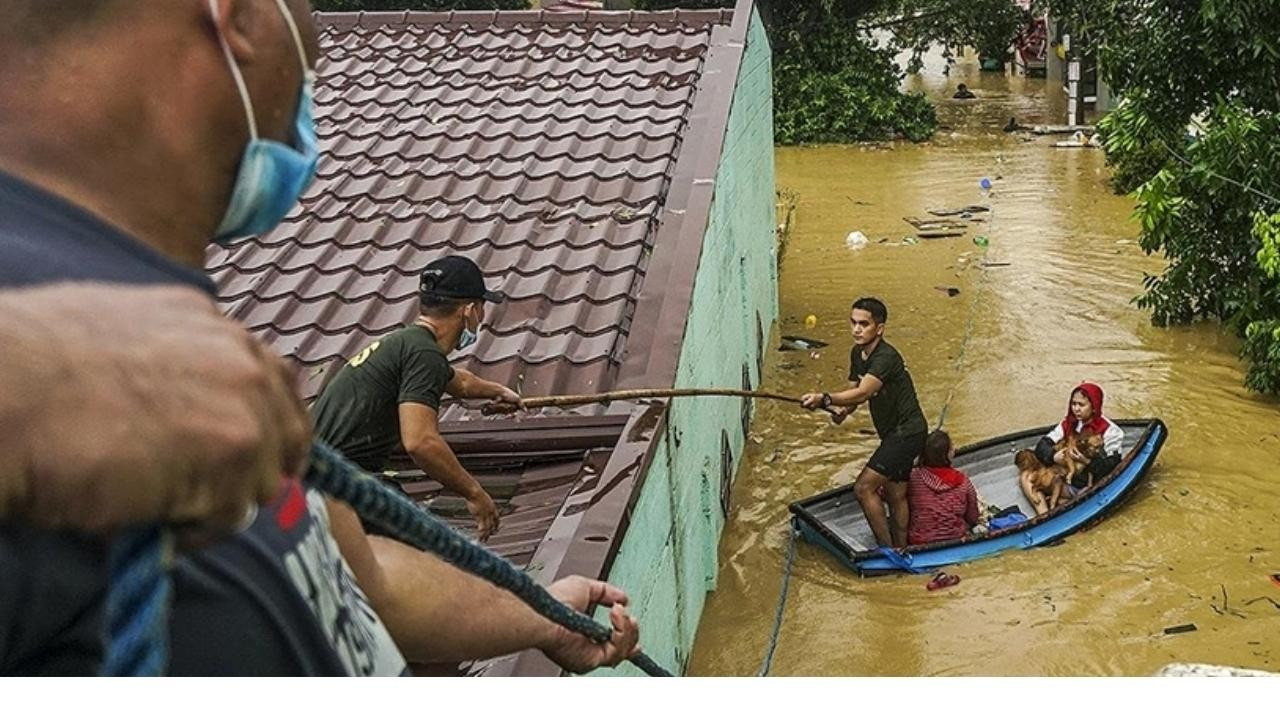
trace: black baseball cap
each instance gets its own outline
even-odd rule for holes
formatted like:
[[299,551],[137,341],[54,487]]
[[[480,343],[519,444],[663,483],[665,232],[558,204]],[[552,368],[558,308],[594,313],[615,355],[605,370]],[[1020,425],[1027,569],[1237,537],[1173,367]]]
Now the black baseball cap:
[[420,278],[420,296],[459,300],[477,300],[481,299],[491,302],[501,302],[506,298],[502,292],[488,290],[485,285],[483,274],[477,265],[468,258],[460,256],[447,256],[428,263],[422,272]]

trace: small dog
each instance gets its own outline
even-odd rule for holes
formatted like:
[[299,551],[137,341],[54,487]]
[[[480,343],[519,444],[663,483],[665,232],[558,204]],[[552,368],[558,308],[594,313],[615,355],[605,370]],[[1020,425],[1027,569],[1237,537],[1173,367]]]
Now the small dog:
[[[1066,468],[1066,480],[1073,479],[1103,452],[1104,444],[1102,436],[1090,430],[1085,431],[1059,441],[1055,446],[1055,451],[1065,450],[1063,463]],[[1086,488],[1092,487],[1095,480],[1091,473],[1086,473]],[[1083,459],[1076,459],[1076,453]]]
[[1020,480],[1029,478],[1031,487],[1048,501],[1048,509],[1056,508],[1066,498],[1066,476],[1060,466],[1044,466],[1031,449],[1021,449],[1014,455],[1014,462],[1020,473]]

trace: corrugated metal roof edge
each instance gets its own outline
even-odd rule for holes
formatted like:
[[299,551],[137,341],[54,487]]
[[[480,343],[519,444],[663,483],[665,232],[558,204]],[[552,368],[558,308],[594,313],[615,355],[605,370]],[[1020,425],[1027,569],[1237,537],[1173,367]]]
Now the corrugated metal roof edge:
[[[714,35],[706,67],[699,80],[690,127],[697,129],[696,138],[685,137],[680,147],[694,147],[697,152],[679,155],[643,289],[632,327],[637,329],[626,345],[647,348],[644,358],[631,356],[623,361],[618,386],[670,387],[674,381],[700,256],[736,83],[714,82],[721,77],[737,79],[755,0],[737,0],[727,33]],[[666,403],[655,403],[633,412],[601,477],[607,492],[576,518],[577,524],[570,541],[548,551],[558,553],[559,565],[543,574],[545,582],[573,574],[606,579],[630,522],[631,514],[667,420]],[[560,669],[539,652],[528,651],[495,661],[480,673],[487,676],[533,676],[560,675]],[[539,562],[543,549],[539,548],[533,560]]]
[[[565,508],[582,507],[580,512],[568,513],[561,511],[529,563],[538,568],[538,581],[546,583],[574,574],[597,578],[606,578],[628,529],[632,511],[639,497],[640,480],[647,473],[657,446],[655,440],[663,435],[666,419],[666,403],[653,403],[639,406],[628,418],[595,486],[571,493],[565,503]],[[539,651],[527,651],[497,659],[480,670],[479,674],[486,676],[556,676],[562,674],[561,669]]]
[[571,11],[526,10],[488,11],[370,11],[329,13],[317,12],[313,15],[318,26],[333,26],[343,30],[356,27],[373,28],[385,25],[396,26],[423,24],[450,26],[485,25],[512,26],[523,24],[539,24],[562,25],[589,23],[612,25],[653,24],[671,25],[684,24],[729,24],[732,20],[735,9],[644,11],[575,10]]

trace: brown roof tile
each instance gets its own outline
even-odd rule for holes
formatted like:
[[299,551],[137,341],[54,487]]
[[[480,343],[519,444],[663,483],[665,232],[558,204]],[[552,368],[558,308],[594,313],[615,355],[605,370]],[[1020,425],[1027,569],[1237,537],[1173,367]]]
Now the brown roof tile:
[[209,253],[207,264],[226,310],[281,353],[309,367],[304,393],[316,396],[329,369],[373,339],[409,321],[415,315],[417,274],[428,261],[450,251],[472,257],[510,301],[491,308],[477,343],[457,358],[460,365],[531,394],[592,392],[614,384],[713,29],[730,21],[731,13],[718,11],[533,13],[378,13],[317,15],[322,56],[318,64],[317,117],[322,153],[316,180],[287,220],[268,235]]

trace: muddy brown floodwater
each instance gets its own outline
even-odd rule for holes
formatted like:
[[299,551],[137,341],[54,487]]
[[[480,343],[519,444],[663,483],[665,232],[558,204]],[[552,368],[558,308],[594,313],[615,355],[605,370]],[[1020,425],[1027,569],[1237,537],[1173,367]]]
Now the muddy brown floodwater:
[[[951,589],[927,593],[921,577],[858,578],[817,547],[799,543],[772,675],[1146,675],[1175,660],[1280,670],[1280,606],[1280,590],[1267,576],[1280,570],[1280,407],[1243,389],[1237,342],[1212,324],[1158,329],[1129,301],[1141,291],[1143,275],[1161,267],[1137,248],[1131,200],[1111,194],[1101,150],[1053,148],[1051,138],[1026,139],[999,131],[1012,115],[1024,123],[1061,122],[1062,98],[1043,81],[979,73],[964,63],[947,79],[935,70],[908,82],[939,98],[942,129],[932,142],[778,149],[777,185],[798,192],[798,208],[781,266],[780,331],[832,342],[815,360],[807,352],[770,352],[763,387],[787,394],[846,385],[849,303],[860,295],[880,296],[891,310],[886,337],[904,354],[931,425],[954,386],[946,426],[958,444],[1062,419],[1070,387],[1087,378],[1103,385],[1110,417],[1160,417],[1171,432],[1156,466],[1122,509],[1105,522],[1054,547],[1014,552],[951,568],[963,581]],[[756,674],[767,647],[782,578],[789,502],[853,480],[875,446],[865,408],[840,427],[782,404],[759,403],[719,551],[720,578],[703,614],[689,670],[694,675]],[[924,215],[927,208],[985,202],[978,181],[993,180],[993,219],[977,231],[992,237],[985,260],[1009,265],[979,269],[973,236],[900,244],[913,231],[901,217]],[[948,98],[959,80],[971,85],[981,100],[962,104]],[[857,229],[871,240],[862,250],[846,247],[846,236]],[[961,369],[955,368],[972,308],[976,313]],[[1194,622],[1197,631],[1164,636],[1163,628]],[[934,286],[960,288],[952,297]]]

